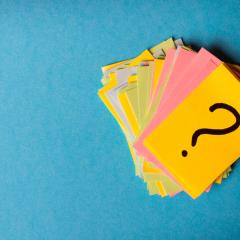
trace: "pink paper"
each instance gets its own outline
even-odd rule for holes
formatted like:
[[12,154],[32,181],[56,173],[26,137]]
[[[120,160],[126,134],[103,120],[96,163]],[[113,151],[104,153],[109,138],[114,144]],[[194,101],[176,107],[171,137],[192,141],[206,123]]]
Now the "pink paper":
[[180,80],[182,76],[186,71],[187,70],[189,65],[194,58],[197,54],[196,52],[186,50],[180,47],[177,50],[178,54],[176,58],[174,68],[171,74],[166,88],[163,95],[160,103],[158,109],[162,110],[162,105],[163,107],[164,103],[168,103],[171,102],[172,98],[170,98],[172,93],[173,89],[177,89],[177,92],[175,97],[177,97],[179,93],[179,88],[180,86],[185,87],[186,82],[181,82]]
[[[172,65],[174,61],[174,57],[176,52],[176,49],[169,49],[166,55],[164,62],[163,68],[161,73],[160,78],[157,85],[155,93],[158,93],[160,88],[169,72],[170,68]],[[151,97],[150,104],[151,105],[154,100],[154,96],[156,95],[152,95]]]

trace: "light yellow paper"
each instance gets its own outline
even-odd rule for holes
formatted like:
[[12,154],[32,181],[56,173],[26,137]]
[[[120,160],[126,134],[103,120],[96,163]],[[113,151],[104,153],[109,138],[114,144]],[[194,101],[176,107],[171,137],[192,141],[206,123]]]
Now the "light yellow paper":
[[138,98],[138,108],[139,116],[138,116],[140,123],[140,128],[142,131],[145,127],[146,123],[145,119],[148,105],[149,103],[150,93],[152,85],[152,76],[153,64],[151,63],[150,62],[148,66],[138,66],[137,70],[137,74],[138,82],[137,80]]
[[158,51],[161,50],[166,54],[166,53],[168,50],[168,49],[172,48],[176,48],[174,42],[172,38],[170,38],[165,41],[155,46],[149,50],[152,54],[153,54]]

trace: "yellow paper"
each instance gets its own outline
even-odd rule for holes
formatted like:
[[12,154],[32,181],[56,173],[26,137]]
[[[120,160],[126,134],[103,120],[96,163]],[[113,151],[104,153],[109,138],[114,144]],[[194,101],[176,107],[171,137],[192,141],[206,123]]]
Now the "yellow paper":
[[[177,108],[143,141],[145,145],[170,172],[184,188],[188,194],[194,198],[198,197],[212,182],[240,156],[240,150],[238,144],[240,141],[240,128],[237,129],[230,133],[218,136],[207,134],[199,136],[197,143],[195,147],[191,146],[192,137],[195,131],[202,128],[219,129],[224,129],[233,125],[236,121],[236,117],[228,110],[219,108],[213,112],[209,112],[209,108],[216,103],[224,103],[234,108],[239,114],[240,110],[239,98],[240,100],[240,84],[236,77],[232,74],[223,63],[218,68],[205,79]],[[185,148],[189,154],[185,157],[182,156],[182,152]]]
[[156,90],[157,84],[158,86],[158,81],[159,81],[163,66],[164,62],[164,60],[160,59],[156,59],[154,62],[154,67],[153,80],[151,92],[151,96],[154,96]]
[[135,136],[138,136],[140,131],[140,128],[137,116],[138,113],[136,112],[138,108],[137,105],[137,83],[135,82],[131,82],[126,87],[121,90],[118,96],[124,111],[128,119],[133,132]]
[[150,93],[152,85],[152,72],[153,66],[150,62],[148,66],[139,66],[137,69],[137,74],[138,82],[137,80],[138,88],[138,110],[139,116],[138,116],[140,123],[140,129],[143,130],[146,124],[145,118],[146,118],[147,107],[149,103]]

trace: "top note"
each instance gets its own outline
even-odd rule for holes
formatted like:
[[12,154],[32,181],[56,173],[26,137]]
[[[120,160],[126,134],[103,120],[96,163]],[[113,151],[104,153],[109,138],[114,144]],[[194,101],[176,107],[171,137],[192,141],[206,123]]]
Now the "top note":
[[169,171],[177,180],[189,195],[196,199],[218,176],[240,156],[239,141],[240,143],[240,106],[239,102],[240,96],[240,82],[229,70],[224,64],[222,64],[214,71],[167,117],[145,138],[144,144],[150,151]]

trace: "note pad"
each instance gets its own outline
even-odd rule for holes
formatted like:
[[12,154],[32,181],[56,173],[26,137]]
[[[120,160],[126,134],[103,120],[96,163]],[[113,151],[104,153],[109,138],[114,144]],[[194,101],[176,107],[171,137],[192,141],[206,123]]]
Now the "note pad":
[[[173,196],[182,191],[189,192],[168,168],[158,157],[154,151],[161,151],[162,146],[153,147],[145,144],[145,140],[149,138],[163,122],[165,122],[182,103],[192,94],[222,62],[203,48],[198,52],[194,52],[191,48],[185,47],[181,39],[174,40],[170,38],[148,50],[143,51],[139,56],[107,65],[102,68],[103,76],[101,80],[103,87],[99,91],[99,96],[113,115],[119,124],[126,138],[129,149],[132,156],[135,168],[135,174],[143,179],[150,195],[158,195],[162,197]],[[232,169],[230,164],[226,169],[222,170],[210,184],[206,187],[204,191],[209,192],[214,181],[219,184],[228,176]],[[240,76],[239,72],[240,66],[231,64],[231,70],[236,76]],[[202,168],[202,172],[206,171]]]

